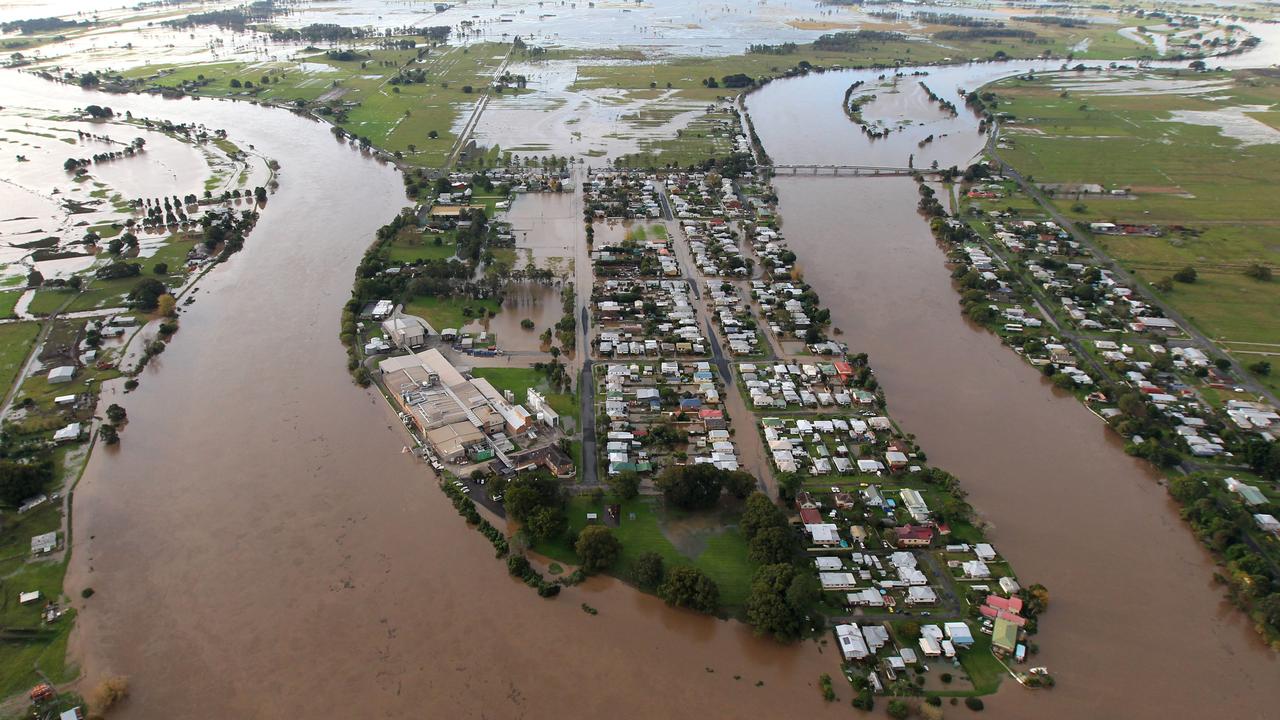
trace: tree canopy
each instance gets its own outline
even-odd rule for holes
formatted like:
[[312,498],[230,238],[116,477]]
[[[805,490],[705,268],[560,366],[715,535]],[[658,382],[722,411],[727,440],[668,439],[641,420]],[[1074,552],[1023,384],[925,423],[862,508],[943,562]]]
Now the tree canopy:
[[39,493],[53,477],[54,469],[52,459],[47,456],[37,461],[30,463],[7,460],[0,461],[0,501],[10,505],[17,505],[28,498]]
[[722,490],[727,486],[737,497],[746,497],[756,485],[756,481],[749,473],[723,470],[706,463],[680,466],[672,465],[654,482],[668,502],[680,508],[692,510],[709,508],[716,503]]
[[590,525],[581,531],[575,544],[575,550],[581,562],[582,569],[588,573],[594,573],[607,568],[613,564],[619,556],[621,551],[621,544],[608,528],[602,525]]
[[646,590],[653,590],[661,583],[665,574],[664,560],[661,555],[655,552],[647,551],[638,556],[632,565],[633,578],[639,587]]
[[700,570],[691,566],[678,566],[670,570],[659,588],[658,593],[668,605],[687,608],[706,613],[712,613],[719,607],[719,587]]
[[820,594],[817,580],[812,573],[799,571],[792,565],[783,563],[762,566],[754,577],[746,604],[746,618],[757,634],[768,634],[780,641],[788,642],[798,639],[804,631],[806,617]]

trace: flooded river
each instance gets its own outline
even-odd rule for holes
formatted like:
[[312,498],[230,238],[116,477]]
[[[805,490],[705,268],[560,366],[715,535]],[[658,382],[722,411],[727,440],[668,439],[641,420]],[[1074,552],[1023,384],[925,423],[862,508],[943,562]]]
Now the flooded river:
[[[753,638],[745,627],[673,610],[612,580],[597,580],[546,602],[509,577],[486,539],[466,527],[420,465],[401,450],[406,440],[383,400],[350,384],[337,334],[340,308],[347,298],[355,265],[376,228],[404,203],[398,174],[334,141],[325,127],[285,113],[237,103],[110,97],[116,109],[221,127],[282,163],[281,183],[242,252],[202,282],[174,343],[144,374],[140,389],[118,400],[129,409],[130,425],[118,450],[96,452],[74,498],[75,542],[68,593],[92,586],[97,593],[81,606],[72,648],[90,680],[115,672],[131,677],[132,698],[119,714],[121,718],[386,717],[547,717],[571,707],[576,715],[624,712],[630,717],[779,715],[792,709],[821,710],[816,678],[834,666],[811,645],[790,649]],[[103,97],[0,72],[0,91],[31,106],[68,109]],[[583,600],[600,610],[594,617],[578,608]]]
[[[745,627],[674,611],[613,581],[598,579],[548,602],[509,578],[484,537],[466,527],[417,462],[401,451],[406,440],[382,399],[350,384],[336,332],[355,266],[377,227],[405,203],[398,174],[333,140],[326,127],[287,113],[239,103],[98,95],[3,71],[0,92],[7,104],[61,111],[95,102],[140,115],[218,126],[282,165],[281,183],[242,252],[202,281],[171,348],[148,367],[139,390],[120,399],[131,417],[120,447],[95,452],[73,501],[75,532],[67,594],[92,586],[96,593],[80,607],[71,650],[91,681],[111,672],[130,676],[132,694],[120,718],[429,717],[541,717],[613,714],[625,717],[765,717],[851,712],[846,701],[825,706],[813,685],[836,661],[811,645],[787,649],[753,638]],[[788,236],[851,346],[871,353],[896,415],[939,463],[962,477],[975,505],[996,525],[994,541],[1028,579],[1046,582],[1054,598],[1041,643],[1061,686],[1044,694],[1009,688],[990,704],[993,717],[1265,717],[1280,698],[1276,663],[1211,584],[1212,567],[1148,475],[1120,452],[1101,425],[1070,399],[1056,397],[1010,352],[960,318],[939,251],[914,213],[914,189],[908,181],[796,179],[778,183]],[[919,142],[914,129],[870,147],[838,108],[849,78],[833,74],[771,85],[751,100],[759,132],[778,161],[903,164]],[[962,162],[980,144],[971,118],[947,119],[934,112],[918,130],[950,137],[918,153],[915,164]],[[944,98],[981,81],[961,70],[925,81]],[[919,100],[887,93],[867,113],[908,113]],[[550,222],[577,225],[573,212]]]
[[[918,194],[910,178],[776,178],[785,236],[853,351],[868,351],[895,418],[916,435],[932,461],[960,477],[976,509],[993,524],[992,541],[1028,582],[1042,582],[1051,590],[1051,607],[1037,641],[1043,650],[1036,662],[1048,666],[1060,682],[1052,692],[1028,692],[1009,682],[988,705],[988,715],[1003,718],[1132,718],[1273,717],[1280,698],[1280,661],[1255,635],[1246,618],[1223,601],[1211,558],[1194,539],[1148,468],[1125,455],[1117,439],[1075,399],[1054,391],[1040,375],[986,331],[968,323],[960,313],[943,253],[915,209]],[[855,75],[847,72],[772,84],[751,97],[749,105],[756,128],[775,163],[900,164],[915,147],[915,139],[867,141],[841,113],[839,100]],[[928,157],[963,165],[982,146],[972,116],[962,112],[948,138],[929,145]],[[955,85],[971,88],[990,80],[991,68],[959,68],[936,73],[926,80],[938,94]],[[797,112],[821,132],[795,134]],[[895,104],[918,102],[893,95]]]

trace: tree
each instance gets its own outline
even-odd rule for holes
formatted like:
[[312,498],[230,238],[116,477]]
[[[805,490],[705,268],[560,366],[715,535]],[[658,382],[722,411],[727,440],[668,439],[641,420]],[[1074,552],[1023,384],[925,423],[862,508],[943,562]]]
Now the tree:
[[52,459],[46,455],[39,460],[31,463],[8,460],[0,460],[0,500],[6,504],[15,506],[30,497],[39,493],[54,476],[54,467]]
[[101,438],[106,445],[116,445],[119,441],[119,437],[117,429],[114,425],[109,424],[105,424],[100,427],[99,434]]
[[909,717],[910,709],[906,702],[896,698],[889,701],[886,710],[888,716],[897,720],[904,720]]
[[746,498],[749,495],[757,488],[757,482],[754,476],[745,471],[730,471],[725,478],[724,482],[725,490],[734,497],[740,499]]
[[163,282],[153,278],[145,278],[137,283],[129,293],[127,297],[139,309],[147,312],[157,309],[160,297],[168,293],[168,289]]
[[791,564],[779,563],[760,567],[753,579],[750,592],[746,602],[746,618],[758,635],[768,634],[783,642],[797,639],[801,635],[805,608],[793,608],[787,601],[788,590],[796,577],[796,570]]
[[176,315],[176,300],[172,294],[167,293],[160,296],[157,302],[157,306],[156,310],[159,315],[166,317],[172,317]]
[[504,495],[503,505],[507,512],[515,519],[522,522],[527,521],[533,512],[542,507],[562,507],[563,499],[559,482],[548,474],[534,473],[517,476],[509,482]]
[[788,523],[784,512],[779,508],[763,493],[757,492],[747,498],[744,511],[739,522],[740,527],[745,537],[750,541],[762,530],[773,527],[786,528]]
[[668,605],[687,608],[706,613],[712,613],[719,607],[719,590],[717,585],[700,570],[691,566],[678,566],[670,570],[659,588],[658,593]]
[[168,267],[167,263],[162,262],[156,263],[153,267],[153,273],[156,275],[164,275],[168,274]]
[[608,485],[613,494],[622,500],[629,500],[637,497],[640,483],[640,478],[637,472],[627,470],[620,472],[612,476],[608,480]]
[[754,562],[764,565],[789,562],[793,557],[797,548],[795,537],[788,528],[774,526],[765,528],[757,532],[749,542],[748,556]]
[[1049,603],[1049,593],[1047,589],[1044,585],[1038,583],[1032,585],[1024,590],[1020,594],[1024,600],[1024,615],[1029,618],[1034,618],[1048,609]]
[[621,544],[608,528],[602,525],[591,525],[586,527],[580,532],[575,546],[575,550],[581,561],[581,568],[588,573],[594,573],[607,568],[616,561],[621,551]]
[[562,510],[556,507],[540,506],[530,512],[525,522],[525,527],[529,534],[536,539],[544,540],[562,536],[566,531],[568,527],[567,519]]
[[127,412],[122,406],[113,403],[106,409],[106,416],[111,423],[118,424],[124,421],[127,417]]
[[655,485],[662,491],[666,500],[677,507],[690,510],[708,508],[715,504],[719,497],[726,473],[710,464],[698,464],[681,466],[675,465],[671,466],[655,481]]
[[639,587],[646,590],[653,590],[661,583],[665,573],[664,560],[657,552],[647,551],[638,556],[632,565],[633,578]]
[[1261,376],[1269,376],[1271,369],[1271,364],[1269,361],[1261,360],[1248,365],[1249,371]]
[[100,268],[95,271],[95,276],[100,279],[118,279],[138,276],[141,272],[141,265],[135,263],[113,262]]
[[1193,266],[1186,266],[1173,274],[1172,277],[1175,281],[1187,284],[1191,284],[1197,281],[1197,272]]
[[782,472],[777,474],[776,478],[779,488],[779,495],[784,499],[793,499],[802,486],[803,479],[799,474],[790,472]]

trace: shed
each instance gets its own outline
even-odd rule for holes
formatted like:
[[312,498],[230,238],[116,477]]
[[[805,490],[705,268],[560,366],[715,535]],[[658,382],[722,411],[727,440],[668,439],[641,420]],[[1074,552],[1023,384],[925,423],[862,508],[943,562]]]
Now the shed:
[[73,441],[79,439],[82,429],[81,423],[73,422],[55,432],[53,438],[55,442],[60,442]]
[[50,384],[57,384],[70,382],[74,379],[75,371],[75,366],[61,366],[54,368],[48,373],[47,380]]
[[34,554],[42,554],[50,552],[57,546],[57,532],[54,531],[31,537],[31,552]]

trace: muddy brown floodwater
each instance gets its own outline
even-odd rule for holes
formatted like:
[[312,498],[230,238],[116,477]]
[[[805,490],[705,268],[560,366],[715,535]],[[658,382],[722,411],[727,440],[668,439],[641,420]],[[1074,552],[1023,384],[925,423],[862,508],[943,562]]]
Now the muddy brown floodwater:
[[[97,593],[80,607],[71,649],[90,682],[112,672],[131,677],[131,696],[119,718],[584,717],[609,713],[635,717],[777,717],[790,710],[821,711],[816,678],[836,666],[812,644],[788,649],[753,637],[744,626],[676,611],[615,581],[597,579],[547,602],[509,577],[486,539],[463,523],[420,464],[401,452],[406,440],[382,399],[351,384],[337,337],[340,308],[347,298],[355,265],[376,229],[404,203],[397,173],[334,141],[325,126],[249,104],[111,96],[115,109],[223,127],[282,164],[281,183],[242,252],[203,281],[173,345],[145,373],[138,391],[113,400],[129,409],[130,425],[118,450],[95,452],[73,499],[74,547],[67,594],[92,586]],[[106,97],[0,72],[0,94],[62,112]],[[600,609],[597,617],[582,612],[582,601]]]
[[[1280,663],[1213,582],[1214,563],[1183,523],[1152,471],[1126,455],[1106,426],[1073,398],[1054,391],[1042,377],[988,332],[968,323],[960,313],[943,253],[916,211],[917,191],[910,178],[776,178],[784,234],[852,351],[868,351],[895,418],[919,439],[932,462],[958,475],[978,511],[995,526],[990,539],[1028,582],[1042,582],[1050,589],[1051,606],[1036,640],[1042,650],[1034,663],[1048,666],[1059,682],[1054,691],[1028,691],[1007,680],[985,715],[1001,718],[1274,718],[1280,705]],[[855,74],[773,83],[750,100],[756,129],[775,162],[866,162],[865,157],[885,157],[886,142],[872,147],[840,113],[840,97]],[[930,154],[963,162],[982,146],[972,128],[930,145]],[[798,106],[829,133],[801,134],[789,132]],[[976,88],[977,78],[957,80]]]

